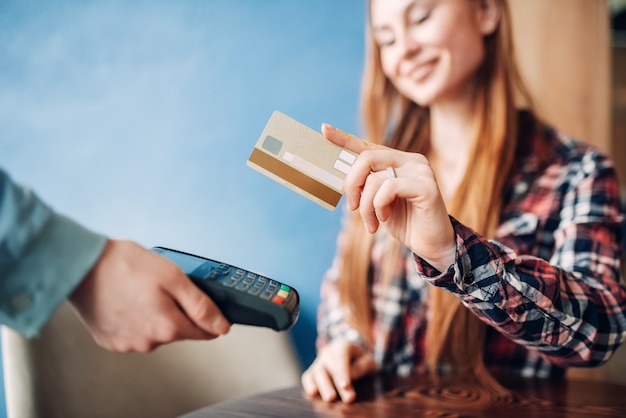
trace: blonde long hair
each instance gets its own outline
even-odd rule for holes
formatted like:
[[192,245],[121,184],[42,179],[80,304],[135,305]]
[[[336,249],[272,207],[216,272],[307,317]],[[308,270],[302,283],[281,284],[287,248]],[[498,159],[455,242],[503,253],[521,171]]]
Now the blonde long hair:
[[[448,208],[452,216],[488,238],[493,238],[499,221],[502,192],[513,167],[517,142],[518,107],[520,103],[532,110],[532,101],[521,79],[514,57],[510,14],[506,0],[497,0],[501,13],[499,25],[495,32],[485,38],[486,57],[477,74],[477,85],[474,101],[475,114],[469,166]],[[366,138],[371,142],[382,143],[394,148],[428,154],[430,141],[428,109],[420,106],[402,96],[383,73],[378,49],[368,29],[367,40],[367,55],[362,88],[362,114]],[[436,373],[440,362],[445,361],[458,373],[474,376],[483,381],[491,379],[483,362],[486,326],[463,305],[457,297],[442,289],[434,286],[429,289],[429,322],[427,327],[425,364],[430,371]],[[347,224],[347,238],[343,254],[339,291],[341,300],[350,310],[352,323],[366,340],[371,338],[372,315],[368,277],[373,237],[366,232],[359,215],[355,212]],[[400,245],[395,241],[385,255],[388,261],[383,267],[383,283],[390,281],[395,260],[400,256]]]

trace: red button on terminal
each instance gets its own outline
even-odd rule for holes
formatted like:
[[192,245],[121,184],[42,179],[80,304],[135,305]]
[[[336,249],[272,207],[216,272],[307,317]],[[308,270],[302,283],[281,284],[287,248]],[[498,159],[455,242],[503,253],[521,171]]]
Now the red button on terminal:
[[277,304],[282,305],[284,302],[286,300],[282,297],[278,295],[272,299],[272,302]]

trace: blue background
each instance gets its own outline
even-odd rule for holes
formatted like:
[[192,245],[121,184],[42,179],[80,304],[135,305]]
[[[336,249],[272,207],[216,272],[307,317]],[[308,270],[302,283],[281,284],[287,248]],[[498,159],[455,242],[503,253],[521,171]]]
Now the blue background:
[[273,110],[279,110],[318,130],[323,121],[359,134],[358,99],[363,58],[364,1],[344,0],[205,0],[95,1],[75,0],[0,0],[0,164],[18,181],[28,185],[57,210],[96,230],[114,237],[135,240],[146,246],[168,246],[249,268],[296,287],[302,296],[302,315],[291,333],[305,368],[314,358],[315,316],[320,280],[334,253],[341,210],[328,211],[248,168],[245,162]]

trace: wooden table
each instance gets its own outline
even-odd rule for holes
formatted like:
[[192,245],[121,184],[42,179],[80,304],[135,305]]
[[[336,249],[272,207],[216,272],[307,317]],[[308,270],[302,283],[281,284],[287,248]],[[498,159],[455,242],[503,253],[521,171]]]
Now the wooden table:
[[402,377],[376,376],[356,383],[357,399],[353,404],[344,404],[340,402],[326,403],[318,399],[308,399],[299,386],[232,400],[203,408],[185,415],[181,418],[232,417],[360,417],[444,417],[448,418],[491,417],[503,418],[516,417],[532,418],[539,417],[559,418],[626,417],[626,386],[604,382],[550,380],[540,379],[498,378],[500,382],[511,391],[511,396],[498,398],[476,385],[443,379],[436,383],[423,376]]

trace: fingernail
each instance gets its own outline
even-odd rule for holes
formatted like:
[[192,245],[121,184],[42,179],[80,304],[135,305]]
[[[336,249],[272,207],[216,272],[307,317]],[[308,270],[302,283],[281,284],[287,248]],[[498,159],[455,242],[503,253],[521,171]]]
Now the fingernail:
[[333,390],[331,391],[327,391],[320,395],[325,402],[331,402],[335,400],[337,395],[335,391]]
[[354,391],[352,390],[345,390],[342,394],[342,398],[343,402],[349,403],[353,401],[355,399],[356,395]]
[[225,334],[229,332],[231,325],[223,316],[220,316],[212,322],[212,329],[219,335]]

